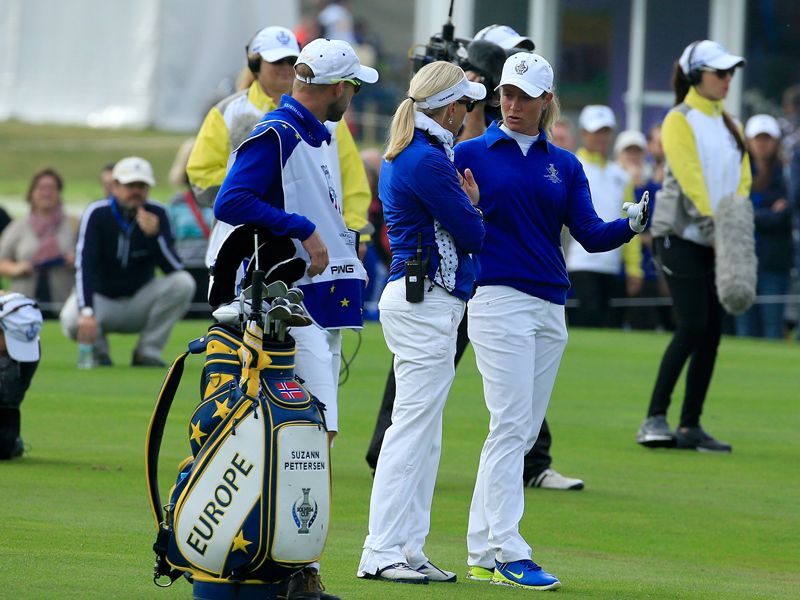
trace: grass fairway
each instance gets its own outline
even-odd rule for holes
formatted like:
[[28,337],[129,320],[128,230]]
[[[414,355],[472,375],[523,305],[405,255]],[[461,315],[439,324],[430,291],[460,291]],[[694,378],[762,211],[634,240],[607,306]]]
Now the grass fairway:
[[[800,528],[798,460],[800,449],[798,346],[725,338],[703,421],[710,432],[734,444],[734,454],[727,456],[638,448],[634,442],[667,335],[572,330],[549,415],[554,437],[554,466],[566,474],[585,478],[588,487],[583,492],[526,491],[527,507],[521,529],[536,551],[534,558],[560,577],[565,587],[557,594],[580,598],[770,598],[797,598],[800,594]],[[48,321],[43,333],[44,358],[23,406],[23,436],[33,449],[24,459],[0,465],[0,599],[190,598],[190,586],[180,580],[169,590],[159,590],[151,583],[153,525],[147,505],[143,468],[145,430],[163,372],[128,368],[133,338],[111,337],[115,368],[82,372],[75,369],[76,346],[63,340],[56,323]],[[342,431],[334,447],[334,518],[323,563],[323,577],[328,589],[346,599],[519,598],[524,592],[465,580],[467,512],[479,453],[488,423],[478,375],[469,352],[460,367],[446,411],[444,448],[427,550],[432,560],[460,574],[458,585],[405,586],[356,580],[355,573],[366,528],[371,475],[363,460],[390,360],[378,326],[371,323],[363,333],[364,343],[340,396]],[[186,421],[194,404],[200,359],[193,359],[175,404],[162,451],[162,494],[175,478],[175,466],[188,452]],[[202,322],[184,322],[175,331],[165,356],[175,356],[189,338],[203,334]],[[355,334],[345,335],[346,355],[354,345]],[[669,415],[674,425],[679,406]]]

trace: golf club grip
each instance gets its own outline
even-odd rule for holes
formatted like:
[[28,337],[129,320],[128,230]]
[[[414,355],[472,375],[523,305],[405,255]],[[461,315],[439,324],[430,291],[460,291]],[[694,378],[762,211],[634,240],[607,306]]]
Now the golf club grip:
[[263,286],[265,275],[264,271],[258,269],[253,271],[252,280],[251,316],[251,319],[255,321],[259,326],[263,328],[262,301]]

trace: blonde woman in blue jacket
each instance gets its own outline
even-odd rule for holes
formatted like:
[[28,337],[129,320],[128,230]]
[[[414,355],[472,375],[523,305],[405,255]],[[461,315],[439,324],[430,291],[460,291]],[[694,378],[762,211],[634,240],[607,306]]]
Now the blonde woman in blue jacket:
[[[748,156],[739,127],[724,109],[723,104],[736,69],[745,65],[745,60],[728,52],[722,45],[703,39],[687,46],[676,65],[673,78],[676,103],[665,119],[661,130],[667,165],[663,189],[658,193],[652,226],[655,251],[668,283],[677,316],[677,328],[661,362],[647,416],[636,437],[638,443],[651,447],[665,446],[704,451],[731,452],[731,445],[717,440],[702,429],[700,418],[715,363],[724,313],[715,288],[714,213],[721,199],[733,194],[749,196],[752,178]],[[686,390],[679,426],[673,434],[665,418],[675,385],[687,360]]]

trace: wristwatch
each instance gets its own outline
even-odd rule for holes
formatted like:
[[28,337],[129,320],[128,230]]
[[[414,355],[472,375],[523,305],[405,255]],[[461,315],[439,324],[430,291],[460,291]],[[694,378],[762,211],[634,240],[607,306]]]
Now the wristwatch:
[[80,316],[87,317],[93,317],[94,315],[94,311],[92,307],[87,307],[80,308]]

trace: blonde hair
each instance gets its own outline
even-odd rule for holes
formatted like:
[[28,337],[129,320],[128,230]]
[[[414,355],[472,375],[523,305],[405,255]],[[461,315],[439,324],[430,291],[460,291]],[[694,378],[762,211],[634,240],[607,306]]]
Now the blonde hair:
[[547,107],[543,111],[540,120],[540,127],[545,133],[548,139],[552,140],[552,129],[555,123],[559,121],[561,115],[560,110],[560,104],[554,92],[553,95]]
[[[464,72],[460,67],[444,61],[436,61],[422,67],[411,79],[408,92],[408,97],[400,103],[392,119],[387,147],[384,158],[391,161],[410,144],[414,134],[414,100],[421,101],[457,84],[464,76]],[[436,116],[445,110],[446,106],[433,109],[427,109],[420,111],[429,116]]]

